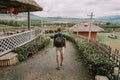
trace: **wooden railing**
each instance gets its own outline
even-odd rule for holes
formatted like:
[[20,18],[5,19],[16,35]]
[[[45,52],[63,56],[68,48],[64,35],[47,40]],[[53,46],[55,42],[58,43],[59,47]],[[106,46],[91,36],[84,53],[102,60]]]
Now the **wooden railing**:
[[23,45],[31,41],[36,38],[37,34],[36,36],[35,30],[29,30],[31,31],[27,31],[12,35],[3,37],[0,38],[0,56],[5,54],[9,52],[15,48]]

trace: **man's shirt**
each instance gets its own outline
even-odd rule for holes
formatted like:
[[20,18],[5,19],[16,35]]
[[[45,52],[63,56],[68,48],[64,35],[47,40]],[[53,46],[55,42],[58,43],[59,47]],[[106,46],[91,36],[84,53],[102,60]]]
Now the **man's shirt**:
[[58,34],[58,33],[53,36],[54,39],[58,37],[59,36],[63,36],[61,37],[66,38],[66,35],[61,33],[62,34]]

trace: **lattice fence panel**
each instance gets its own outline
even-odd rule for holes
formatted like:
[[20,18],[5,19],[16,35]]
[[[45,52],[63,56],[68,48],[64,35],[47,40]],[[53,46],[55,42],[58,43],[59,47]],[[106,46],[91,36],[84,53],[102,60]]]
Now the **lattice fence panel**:
[[0,56],[10,51],[15,48],[25,44],[26,43],[34,39],[35,37],[35,31],[33,30],[29,30],[31,31],[28,31],[16,34],[13,35],[0,38]]

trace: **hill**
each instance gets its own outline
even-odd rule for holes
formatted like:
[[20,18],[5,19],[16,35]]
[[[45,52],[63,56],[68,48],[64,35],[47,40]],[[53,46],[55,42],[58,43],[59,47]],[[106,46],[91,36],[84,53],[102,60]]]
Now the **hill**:
[[[26,20],[28,16],[27,13],[21,13],[16,16],[12,14],[0,14],[0,20],[5,20],[3,19],[8,20]],[[31,19],[39,19],[40,17],[35,15],[31,13],[30,15]]]
[[[35,15],[32,13],[30,15],[31,19],[39,20],[52,21],[56,21],[60,22],[58,21],[64,22],[62,21],[66,22],[64,21],[69,22],[76,22],[77,23],[81,21],[86,21],[86,18],[70,18],[58,17],[60,16],[56,17],[42,17]],[[18,14],[18,16],[16,16],[9,14],[0,14],[0,20],[5,20],[3,19],[8,20],[27,20],[27,13],[22,13]],[[116,23],[120,22],[120,15],[112,15],[108,16],[104,16],[95,18],[95,21],[99,21],[98,22],[100,21],[107,22],[118,22]]]
[[109,15],[111,16],[106,16],[95,18],[95,20],[99,21],[112,22],[120,22],[120,15]]
[[[30,15],[31,19],[41,20],[50,21],[68,21],[69,22],[70,21],[75,22],[81,20],[80,18],[71,18],[57,17],[42,17],[35,15],[31,13]],[[16,16],[9,14],[0,14],[0,20],[5,20],[3,19],[8,20],[26,20],[27,18],[27,13],[21,13]]]

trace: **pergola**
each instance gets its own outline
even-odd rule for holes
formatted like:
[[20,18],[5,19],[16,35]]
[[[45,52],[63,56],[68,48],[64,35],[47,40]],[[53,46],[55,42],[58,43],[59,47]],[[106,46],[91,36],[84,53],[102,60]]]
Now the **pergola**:
[[37,11],[42,11],[43,10],[42,7],[39,6],[35,1],[31,0],[0,0],[0,13],[2,13],[7,14],[7,10],[9,7],[13,7],[14,9],[18,11],[18,13],[27,12],[28,12],[28,30],[30,30],[30,12]]

